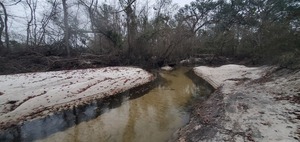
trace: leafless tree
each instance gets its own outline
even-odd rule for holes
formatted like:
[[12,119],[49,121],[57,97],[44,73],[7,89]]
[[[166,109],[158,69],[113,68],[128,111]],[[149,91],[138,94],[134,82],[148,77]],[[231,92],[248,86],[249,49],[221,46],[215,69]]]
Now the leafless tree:
[[26,0],[26,3],[30,10],[30,18],[28,22],[27,23],[27,31],[26,44],[28,48],[29,46],[29,41],[31,37],[31,32],[32,34],[31,29],[32,23],[35,18],[36,20],[35,15],[36,3],[32,0]]
[[68,0],[62,0],[63,11],[64,15],[64,42],[67,53],[67,56],[70,57],[70,45],[69,41],[70,37],[70,30],[68,20],[68,9],[66,1]]
[[4,46],[2,40],[2,36],[5,25],[5,24],[1,15],[0,16],[0,48],[2,49]]
[[133,49],[135,46],[134,44],[136,39],[137,29],[137,24],[135,11],[135,7],[134,2],[135,4],[136,0],[119,0],[120,3],[123,8],[125,13],[126,13],[126,17],[127,31],[127,42],[128,46],[126,50],[129,55],[132,51],[132,47]]
[[4,22],[1,17],[2,22],[1,20],[1,25],[4,25],[5,29],[5,37],[6,49],[8,53],[10,49],[9,46],[9,40],[8,27],[7,22],[8,24],[8,16],[5,5],[1,2],[0,3],[0,7],[1,5],[4,15]]
[[80,0],[79,3],[83,5],[85,7],[86,7],[87,10],[89,15],[91,27],[92,33],[94,33],[94,39],[96,42],[96,36],[97,32],[95,30],[95,12],[97,8],[98,2],[98,0],[92,0],[89,4],[84,0]]
[[40,23],[41,25],[40,29],[38,31],[39,35],[38,36],[38,41],[37,46],[39,46],[44,43],[44,44],[46,43],[45,38],[47,30],[46,29],[49,23],[54,16],[57,15],[57,11],[56,10],[59,4],[57,1],[58,0],[54,0],[51,5],[51,10],[44,13]]

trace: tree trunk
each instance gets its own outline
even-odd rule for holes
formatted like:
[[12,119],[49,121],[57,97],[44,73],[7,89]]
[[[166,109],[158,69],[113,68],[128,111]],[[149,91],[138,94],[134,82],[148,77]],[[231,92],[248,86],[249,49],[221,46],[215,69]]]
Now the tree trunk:
[[70,34],[68,20],[68,14],[66,1],[68,0],[62,0],[63,9],[64,17],[64,41],[65,47],[67,54],[68,57],[70,57],[70,42],[69,44]]
[[3,3],[1,1],[0,4],[3,10],[4,14],[4,19],[5,33],[5,38],[6,48],[6,52],[10,52],[9,43],[8,27],[7,23],[8,21],[8,17],[6,9]]
[[36,47],[37,43],[37,27],[38,29],[37,22],[36,12],[37,6],[37,0],[34,2],[34,6],[33,10],[34,14],[33,12],[34,22],[34,44]]
[[128,45],[127,52],[129,56],[132,51],[132,47],[133,49],[135,45],[134,45],[136,37],[137,29],[136,17],[135,12],[132,6],[133,4],[136,0],[128,0],[127,2],[127,6],[125,7],[125,11],[127,18],[126,17],[127,29],[127,39]]
[[4,22],[1,15],[0,16],[0,53],[2,51],[4,46],[2,40],[2,36],[4,28]]
[[[95,1],[93,0],[89,3],[91,4],[89,6],[86,2],[85,4],[85,1],[81,0],[80,2],[85,6],[89,14],[89,15],[91,26],[92,33],[94,34],[93,40],[96,44],[97,38],[97,33],[95,27],[96,27],[95,25],[96,23],[95,20],[96,22],[95,17],[96,19],[95,15],[95,11],[96,9],[98,4],[98,0]],[[95,9],[93,9],[93,5],[94,7]]]
[[31,5],[31,0],[29,1],[30,0],[26,0],[26,2],[28,6],[30,9],[30,19],[27,23],[27,31],[26,46],[29,47],[30,46],[29,43],[31,32],[30,30],[31,24],[33,20],[33,9]]

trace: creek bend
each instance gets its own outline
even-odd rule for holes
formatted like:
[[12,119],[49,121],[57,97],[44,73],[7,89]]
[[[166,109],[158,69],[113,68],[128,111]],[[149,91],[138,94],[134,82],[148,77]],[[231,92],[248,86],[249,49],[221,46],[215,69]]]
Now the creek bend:
[[104,103],[99,106],[99,102],[94,102],[87,106],[81,108],[77,108],[68,112],[58,113],[48,118],[25,123],[11,134],[14,139],[18,141],[27,141],[50,142],[58,141],[71,142],[96,141],[122,142],[151,142],[155,141],[159,142],[168,141],[178,129],[187,124],[189,120],[189,113],[188,108],[190,105],[193,98],[205,98],[213,91],[209,84],[208,84],[192,73],[191,68],[181,67],[171,71],[160,71],[158,75],[162,76],[156,82],[154,87],[145,93],[133,98],[128,96],[124,97],[121,96],[117,103]]

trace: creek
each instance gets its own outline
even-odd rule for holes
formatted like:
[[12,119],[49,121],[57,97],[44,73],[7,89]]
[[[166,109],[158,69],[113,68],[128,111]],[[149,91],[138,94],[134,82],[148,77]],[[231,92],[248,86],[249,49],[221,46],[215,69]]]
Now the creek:
[[[189,120],[189,109],[194,99],[205,98],[212,92],[212,88],[208,84],[192,73],[191,68],[181,67],[171,71],[159,71],[160,77],[153,88],[141,95],[134,98],[126,97],[122,97],[117,105],[99,105],[99,103],[92,103],[88,106],[82,107],[69,112],[59,113],[47,118],[26,123],[18,129],[18,141],[58,142],[62,141],[67,142],[83,142],[87,141],[120,142],[163,142],[175,137],[174,135],[177,130],[187,124]],[[97,110],[101,110],[101,112],[96,114]]]

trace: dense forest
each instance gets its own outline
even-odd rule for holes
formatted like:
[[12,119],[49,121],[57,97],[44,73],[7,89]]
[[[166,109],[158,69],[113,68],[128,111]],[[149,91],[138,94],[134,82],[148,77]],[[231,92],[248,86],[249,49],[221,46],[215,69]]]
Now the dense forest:
[[[1,0],[0,5],[0,74],[35,71],[81,68],[120,65],[132,65],[154,67],[169,63],[177,63],[183,59],[211,57],[209,61],[233,59],[249,65],[276,64],[288,68],[299,68],[300,62],[300,2],[296,0],[196,0],[182,7],[173,4],[172,0],[156,0],[153,4],[148,0],[144,1],[138,0],[113,0],[106,2],[95,0],[49,0],[45,1],[31,0]],[[9,9],[15,5],[27,10],[26,15],[26,24],[16,24],[9,21],[17,18]],[[18,26],[26,27],[24,33],[16,33],[12,29]],[[22,9],[15,9],[11,11],[18,11],[22,13]]]

